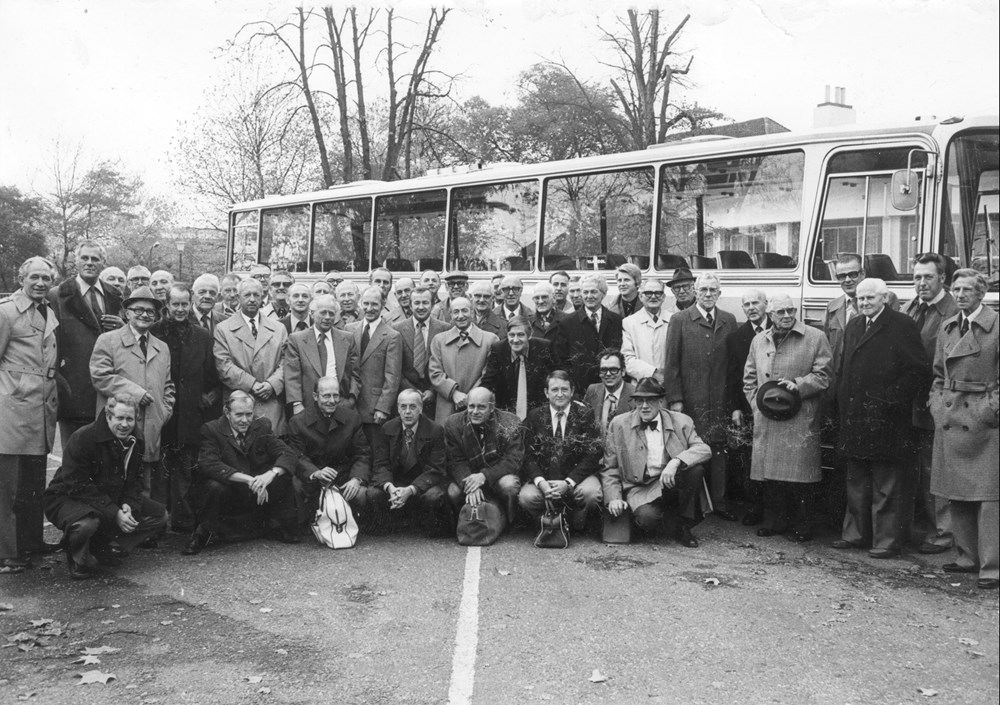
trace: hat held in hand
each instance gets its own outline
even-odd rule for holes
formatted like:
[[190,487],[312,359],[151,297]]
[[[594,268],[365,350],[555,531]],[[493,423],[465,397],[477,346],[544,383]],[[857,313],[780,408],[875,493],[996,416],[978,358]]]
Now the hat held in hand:
[[777,381],[768,381],[759,388],[756,398],[757,407],[764,416],[772,420],[781,421],[788,420],[794,417],[800,409],[802,404],[801,396],[797,390],[789,390]]

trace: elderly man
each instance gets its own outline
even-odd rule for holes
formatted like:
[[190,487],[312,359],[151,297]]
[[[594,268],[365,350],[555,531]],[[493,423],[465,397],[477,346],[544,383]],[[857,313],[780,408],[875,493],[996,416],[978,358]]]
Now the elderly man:
[[79,243],[75,251],[77,274],[50,290],[47,296],[51,310],[58,322],[57,335],[58,362],[56,366],[66,385],[60,384],[58,414],[61,442],[65,446],[74,431],[93,421],[96,404],[96,393],[91,382],[89,362],[96,340],[102,333],[121,327],[124,323],[120,317],[122,299],[115,290],[104,288],[99,279],[99,273],[106,258],[105,247],[96,241],[86,240]]
[[[273,538],[287,544],[298,543],[292,477],[298,454],[274,435],[269,418],[255,417],[255,398],[242,390],[234,390],[225,402],[223,417],[202,425],[197,480],[191,494],[198,523],[188,543],[180,553],[184,555],[197,555],[208,545],[214,535],[227,533],[223,517],[240,517],[252,525],[252,532],[258,532],[262,524],[271,530]],[[253,284],[260,290],[259,282],[248,280]]]
[[535,313],[530,319],[530,328],[529,333],[530,337],[546,339],[556,351],[563,347],[559,337],[558,323],[566,316],[563,312],[555,309],[554,290],[551,284],[544,282],[540,282],[532,288],[531,298],[535,308]]
[[582,294],[582,287],[581,278],[578,276],[574,276],[571,280],[568,287],[567,295],[569,302],[573,306],[573,311],[567,311],[567,313],[571,313],[574,311],[578,311],[585,306]]
[[482,331],[491,333],[501,338],[506,334],[507,322],[494,308],[494,291],[488,282],[480,280],[473,283],[469,288],[469,296],[473,304],[474,323]]
[[339,310],[335,297],[328,295],[313,300],[313,326],[294,333],[288,337],[283,362],[283,375],[285,386],[286,401],[291,407],[292,416],[297,415],[315,405],[314,391],[320,378],[328,377],[338,381],[338,399],[345,399],[353,409],[361,393],[361,379],[358,351],[354,336],[350,333],[336,329],[334,325],[339,315]]
[[840,415],[840,431],[837,450],[846,471],[847,504],[841,538],[833,542],[834,548],[847,549],[871,545],[870,557],[882,559],[898,556],[903,538],[902,494],[905,471],[912,465],[916,452],[916,441],[912,424],[912,403],[929,382],[930,366],[916,323],[909,317],[888,307],[888,287],[882,279],[868,278],[858,284],[856,292],[859,314],[851,318],[844,332],[844,350],[838,382],[837,398]]
[[639,296],[639,288],[642,282],[642,277],[640,268],[636,264],[626,263],[617,268],[616,276],[617,294],[606,299],[605,304],[607,308],[620,316],[623,320],[640,310],[642,302]]
[[115,290],[120,295],[124,295],[126,280],[125,274],[119,267],[109,266],[102,270],[99,275],[99,279],[105,286]]
[[393,289],[398,307],[398,309],[401,313],[403,318],[410,318],[412,315],[412,310],[410,298],[415,285],[413,279],[409,277],[401,277],[395,284]]
[[347,325],[346,331],[352,334],[358,351],[361,383],[357,404],[357,410],[365,424],[371,442],[372,425],[381,425],[390,417],[395,406],[401,377],[402,349],[399,333],[383,319],[384,301],[381,287],[369,286],[362,294],[360,301],[363,319]]
[[288,271],[280,270],[272,273],[269,279],[268,285],[269,293],[267,302],[262,306],[260,312],[262,316],[274,318],[279,321],[288,314],[290,306],[289,297],[290,288],[296,283],[294,278]]
[[642,301],[642,308],[623,320],[622,353],[624,357],[627,374],[634,379],[653,377],[662,384],[664,377],[663,373],[666,351],[665,347],[670,314],[663,310],[665,292],[662,282],[655,280],[646,280],[640,284],[636,299]]
[[158,270],[153,272],[150,279],[149,288],[155,298],[165,305],[169,286],[174,283],[174,277],[172,273],[166,270]]
[[454,532],[454,519],[447,493],[447,453],[443,427],[433,422],[423,412],[422,396],[416,389],[405,389],[399,393],[397,400],[398,416],[385,423],[376,435],[373,449],[374,463],[372,484],[384,491],[388,501],[389,515],[401,515],[420,526],[425,534],[432,537],[450,535]]
[[521,488],[518,499],[521,509],[535,520],[545,512],[547,501],[563,504],[572,510],[572,527],[579,532],[584,529],[588,515],[598,509],[601,501],[601,483],[598,475],[603,451],[601,435],[589,406],[574,400],[571,377],[564,370],[554,370],[548,374],[543,384],[547,404],[533,408],[526,419],[526,442],[527,450],[524,476],[528,481]]
[[314,281],[310,288],[310,292],[313,299],[319,296],[328,295],[332,295],[334,288],[324,280]]
[[402,346],[401,389],[412,389],[420,393],[422,412],[430,418],[435,417],[436,392],[432,386],[429,375],[430,343],[437,335],[450,329],[449,325],[431,316],[432,304],[432,292],[420,285],[410,293],[410,301],[412,316],[396,323],[393,327],[400,333]]
[[221,415],[221,396],[215,366],[214,341],[211,333],[195,321],[191,306],[191,292],[185,283],[174,283],[168,291],[167,315],[150,328],[150,334],[163,341],[170,352],[170,377],[175,387],[175,406],[169,420],[164,424],[160,438],[165,473],[168,483],[166,502],[170,515],[171,530],[177,533],[191,533],[195,524],[193,511],[188,501],[188,493],[192,484],[192,474],[197,461],[201,425]]
[[324,275],[324,280],[331,289],[331,293],[335,293],[336,289],[344,280],[343,275],[338,271],[330,271]]
[[675,270],[668,284],[675,299],[674,307],[676,311],[682,311],[687,309],[695,304],[695,293],[694,288],[695,278],[689,269],[682,267]]
[[644,378],[638,382],[631,396],[636,410],[614,417],[606,433],[602,480],[602,489],[608,511],[615,518],[630,509],[636,529],[652,534],[662,524],[666,502],[675,499],[677,504],[677,518],[674,534],[677,541],[685,547],[698,547],[698,541],[691,531],[701,517],[698,499],[704,485],[702,464],[711,460],[711,450],[699,437],[691,419],[684,414],[663,408],[665,390],[654,378]]
[[599,381],[598,354],[604,349],[620,349],[622,341],[622,329],[621,318],[601,304],[607,292],[607,284],[600,275],[586,275],[580,280],[584,307],[562,319],[558,324],[563,350],[556,352],[556,358],[571,371],[575,389],[586,389],[589,385]]
[[420,286],[425,288],[432,292],[432,306],[437,303],[437,292],[441,284],[441,279],[440,275],[436,270],[430,269],[425,269],[421,274],[419,282]]
[[726,402],[727,363],[726,352],[726,338],[737,329],[735,316],[716,307],[722,290],[719,280],[714,274],[707,273],[699,276],[695,283],[696,305],[678,312],[672,316],[666,340],[665,385],[671,410],[688,414],[693,420],[699,434],[712,448],[712,457],[707,474],[715,515],[730,522],[736,518],[726,504],[726,429],[730,417]]
[[505,275],[500,283],[500,290],[503,300],[494,310],[507,322],[516,315],[529,320],[534,313],[531,308],[521,303],[521,295],[523,291],[523,284],[520,277],[513,275]]
[[215,306],[216,313],[221,314],[221,319],[226,319],[238,311],[240,307],[238,287],[241,280],[240,276],[234,273],[227,273],[220,279],[220,299]]
[[47,549],[43,536],[42,495],[46,477],[46,457],[53,447],[57,413],[56,366],[57,362],[56,333],[58,322],[46,305],[46,296],[54,280],[55,267],[48,259],[33,256],[22,263],[18,271],[19,290],[0,302],[0,407],[4,414],[4,422],[0,427],[0,573],[21,572],[31,564],[26,555]]
[[1000,441],[998,407],[1000,356],[1000,321],[997,313],[982,303],[989,285],[983,274],[972,269],[959,269],[953,276],[952,291],[959,313],[945,320],[938,337],[934,362],[934,376],[929,406],[936,424],[930,489],[940,500],[948,500],[951,524],[958,556],[955,562],[945,564],[942,569],[951,573],[978,573],[978,588],[997,589],[1000,576],[1000,525],[998,477],[997,467],[1000,460]]
[[338,328],[345,329],[348,324],[358,321],[362,318],[358,304],[360,296],[360,291],[357,285],[351,281],[342,281],[335,289],[335,294],[340,310],[340,319],[337,324]]
[[602,381],[591,385],[586,390],[584,401],[593,411],[595,421],[602,433],[605,433],[613,417],[633,411],[631,396],[635,386],[625,380],[625,364],[624,357],[620,351],[610,350],[601,353],[599,359],[599,373]]
[[177,393],[171,375],[171,355],[167,344],[150,333],[151,326],[160,318],[163,305],[148,287],[140,287],[121,304],[126,312],[127,326],[103,334],[97,339],[90,360],[91,379],[97,394],[95,413],[100,415],[109,397],[128,396],[137,399],[138,409],[136,422],[144,442],[142,460],[150,481],[150,498],[163,504],[168,503],[169,493],[161,463],[161,430],[172,414]]
[[471,303],[465,298],[459,297],[450,300],[452,328],[434,337],[430,346],[429,374],[431,383],[437,394],[435,420],[442,425],[453,412],[465,410],[468,392],[480,385],[491,346],[499,340],[496,335],[481,330],[473,324]]
[[[912,422],[918,436],[918,447],[916,459],[916,477],[907,474],[905,517],[909,520],[915,499],[919,498],[918,506],[923,508],[928,527],[918,547],[920,554],[935,554],[947,551],[954,544],[949,524],[949,502],[937,498],[930,492],[935,423],[927,408],[927,400],[921,395],[914,399]],[[918,255],[914,263],[913,280],[916,296],[904,310],[917,324],[929,360],[934,359],[938,338],[943,322],[959,312],[953,296],[945,289],[946,263],[944,257],[935,253]],[[915,538],[917,534],[915,524],[908,522],[910,537]]]
[[493,291],[494,298],[502,303],[503,295],[501,291],[501,286],[506,274],[498,273],[491,276],[489,281]]
[[151,274],[149,269],[141,265],[137,265],[130,268],[127,273],[126,279],[126,283],[130,291],[137,289],[143,286],[148,286],[150,282]]
[[567,272],[560,270],[551,273],[549,276],[549,282],[553,291],[553,308],[557,311],[564,314],[572,314],[576,309],[572,301],[569,300],[570,277]]
[[469,282],[468,274],[463,271],[453,271],[443,277],[448,293],[448,297],[439,301],[435,305],[432,311],[432,316],[447,323],[451,324],[451,301],[456,298],[465,298]]
[[383,300],[383,309],[382,318],[391,324],[402,318],[399,312],[399,307],[393,296],[393,274],[387,267],[377,267],[370,272],[369,277],[369,284],[376,287],[381,291]]
[[[190,317],[192,323],[201,327],[208,332],[210,341],[214,338],[215,326],[228,317],[225,313],[216,310],[220,288],[220,281],[215,275],[206,273],[197,277],[192,284],[190,302],[191,306]],[[168,293],[168,319],[170,314],[169,307],[169,290]]]
[[497,408],[514,413],[523,421],[527,416],[529,410],[545,402],[545,379],[554,368],[550,342],[540,338],[529,339],[530,329],[528,321],[520,317],[509,319],[504,339],[491,344],[481,384],[494,393]]
[[334,377],[322,377],[316,383],[312,404],[291,420],[288,442],[299,456],[295,471],[297,492],[303,511],[299,517],[307,522],[312,519],[318,506],[321,488],[330,484],[335,485],[350,504],[360,524],[368,531],[376,528],[375,515],[369,512],[369,507],[382,506],[386,500],[383,492],[372,484],[372,460],[371,445],[361,417],[353,408],[341,402],[338,380]]
[[63,450],[62,463],[45,492],[45,516],[64,533],[63,545],[66,553],[70,576],[75,579],[91,578],[98,573],[98,566],[117,567],[127,552],[150,538],[155,538],[165,528],[165,511],[163,505],[146,497],[147,487],[141,465],[143,439],[136,431],[139,403],[134,397],[110,397],[95,421],[74,433]]
[[239,283],[240,311],[217,325],[214,337],[214,348],[218,377],[226,391],[226,396],[235,391],[241,391],[255,398],[254,415],[268,419],[273,430],[280,435],[284,430],[284,406],[281,398],[284,388],[282,363],[287,334],[283,326],[275,319],[262,316],[260,312],[263,296],[263,287],[257,279],[246,279]]
[[452,481],[448,488],[449,499],[456,513],[464,502],[474,506],[486,499],[495,499],[505,511],[509,525],[514,520],[521,482],[520,477],[525,451],[524,447],[523,428],[515,415],[496,409],[492,392],[482,387],[475,387],[469,391],[466,411],[450,415],[444,424],[450,477]]
[[[771,320],[767,313],[768,300],[765,293],[758,289],[749,289],[742,295],[742,309],[748,319],[726,338],[727,374],[727,404],[733,424],[737,429],[752,428],[754,412],[743,390],[745,366],[754,337],[771,327]],[[742,489],[749,508],[742,521],[745,526],[759,525],[763,518],[763,489],[761,483],[751,479],[752,443],[741,443],[735,450],[730,452],[730,462],[726,468],[737,477],[738,486]]]
[[[821,455],[822,395],[832,380],[832,352],[824,334],[797,319],[797,307],[789,295],[777,294],[766,305],[774,326],[753,337],[745,366],[743,390],[748,403],[754,410],[754,429],[752,479],[763,484],[764,512],[763,525],[757,532],[757,536],[766,537],[789,532],[793,541],[804,542],[812,540],[813,501],[815,488],[822,478]],[[780,402],[788,403],[790,399],[801,400],[801,407],[791,416],[771,406],[775,385]]]
[[295,283],[289,290],[288,294],[289,312],[279,320],[289,335],[298,332],[307,330],[311,327],[310,314],[310,306],[312,299],[312,293],[308,285],[301,283]]

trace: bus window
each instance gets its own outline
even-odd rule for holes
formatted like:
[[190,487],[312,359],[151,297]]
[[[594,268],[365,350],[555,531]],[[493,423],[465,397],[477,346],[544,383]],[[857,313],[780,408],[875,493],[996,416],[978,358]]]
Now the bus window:
[[375,258],[374,266],[386,266],[390,271],[420,271],[428,259],[439,261],[443,255],[444,243],[446,203],[446,191],[442,189],[380,197],[376,200],[376,229],[374,246]]
[[543,241],[543,256],[540,268],[548,270],[571,269],[611,270],[629,261],[648,267],[654,198],[653,187],[654,173],[651,167],[630,170],[567,176],[547,179],[545,185],[545,207]]
[[368,271],[368,244],[370,240],[372,204],[369,198],[317,203],[315,207],[314,220],[313,246],[310,267],[310,272],[351,271]]
[[309,237],[310,211],[308,204],[261,210],[261,233],[260,262],[268,264],[272,270],[306,271],[306,257]]
[[533,268],[536,237],[539,190],[538,181],[531,181],[482,185],[452,189],[451,227],[449,233],[449,268],[465,270],[529,270]]
[[238,212],[233,214],[233,244],[232,271],[248,271],[251,265],[258,262],[258,236],[259,214],[257,210],[244,212]]
[[[842,253],[863,253],[866,275],[889,281],[905,281],[911,279],[911,261],[920,250],[920,233],[919,210],[899,211],[892,207],[890,189],[891,171],[906,168],[911,147],[841,152],[832,157],[827,168],[824,209],[819,232],[820,241],[814,256],[813,279],[832,282],[831,264]],[[918,174],[918,191],[922,193],[924,183],[922,170],[926,165],[926,153],[915,152],[911,164]]]
[[684,265],[702,269],[710,264],[723,269],[794,268],[798,261],[803,185],[804,153],[795,153],[760,155],[661,167],[661,212],[656,266],[667,270]]

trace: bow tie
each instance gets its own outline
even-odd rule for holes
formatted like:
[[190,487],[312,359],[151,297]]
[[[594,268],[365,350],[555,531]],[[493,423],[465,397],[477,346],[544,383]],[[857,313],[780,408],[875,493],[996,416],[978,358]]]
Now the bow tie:
[[657,430],[658,426],[658,419],[654,419],[649,421],[641,421],[640,426],[642,430]]

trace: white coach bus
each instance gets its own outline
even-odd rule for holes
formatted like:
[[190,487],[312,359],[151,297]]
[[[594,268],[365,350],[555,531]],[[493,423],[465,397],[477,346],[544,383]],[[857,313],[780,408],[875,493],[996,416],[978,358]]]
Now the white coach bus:
[[605,272],[612,289],[615,269],[626,261],[638,265],[647,277],[669,278],[677,267],[716,272],[723,286],[723,307],[740,315],[739,297],[746,288],[793,292],[808,323],[820,323],[827,302],[841,293],[831,267],[838,253],[863,253],[867,274],[886,280],[902,301],[912,297],[912,260],[919,252],[941,252],[957,267],[972,267],[985,273],[990,283],[989,304],[998,306],[998,136],[998,116],[922,121],[891,127],[852,127],[744,138],[701,137],[653,146],[648,150],[529,165],[505,164],[462,170],[443,170],[410,180],[353,182],[321,191],[236,204],[230,209],[229,268],[240,271],[259,261],[308,281],[334,269],[360,280],[374,267],[384,266],[395,273],[465,270],[473,280],[508,271],[519,273],[527,287],[561,269],[575,275],[594,270]]

